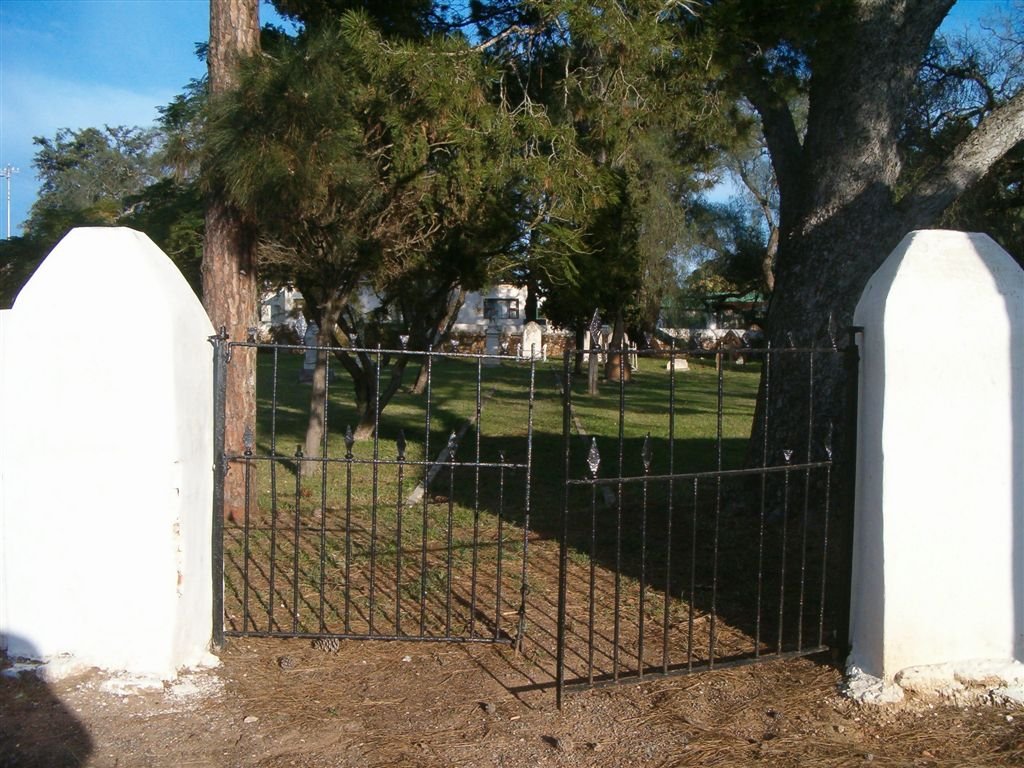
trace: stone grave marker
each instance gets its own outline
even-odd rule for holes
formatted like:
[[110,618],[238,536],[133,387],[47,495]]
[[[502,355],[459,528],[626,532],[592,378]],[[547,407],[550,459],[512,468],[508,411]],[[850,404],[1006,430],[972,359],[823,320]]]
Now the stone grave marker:
[[522,337],[521,358],[527,360],[544,360],[543,333],[541,327],[535,321],[529,321],[524,327]]

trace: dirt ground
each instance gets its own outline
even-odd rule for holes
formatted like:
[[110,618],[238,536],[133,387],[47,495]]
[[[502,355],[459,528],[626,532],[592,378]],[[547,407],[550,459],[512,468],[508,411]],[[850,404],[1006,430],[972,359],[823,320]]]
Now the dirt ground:
[[325,768],[329,766],[617,766],[874,765],[895,766],[1024,765],[1024,713],[991,705],[967,709],[916,701],[887,708],[857,705],[840,695],[841,674],[826,658],[780,661],[569,694],[559,712],[550,682],[533,661],[528,646],[520,656],[507,646],[426,644],[406,642],[346,642],[336,654],[313,649],[308,641],[237,639],[224,648],[219,669],[188,675],[159,689],[138,688],[95,671],[48,684],[31,675],[0,678],[0,767],[240,766]]

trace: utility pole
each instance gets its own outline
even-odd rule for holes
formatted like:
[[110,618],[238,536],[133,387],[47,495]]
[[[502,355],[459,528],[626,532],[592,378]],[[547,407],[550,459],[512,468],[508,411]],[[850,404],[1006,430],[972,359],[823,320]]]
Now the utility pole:
[[8,241],[11,237],[11,180],[13,175],[19,172],[18,168],[8,165],[0,169],[0,178],[6,178],[6,238]]

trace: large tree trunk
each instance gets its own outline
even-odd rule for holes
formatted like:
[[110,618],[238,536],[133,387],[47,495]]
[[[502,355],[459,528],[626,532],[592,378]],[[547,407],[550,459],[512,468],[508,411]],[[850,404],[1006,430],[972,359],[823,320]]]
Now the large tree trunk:
[[[917,72],[930,41],[954,0],[884,3],[860,0],[847,6],[837,6],[812,55],[812,76],[806,136],[801,142],[787,103],[761,67],[759,53],[750,59],[746,93],[760,114],[780,190],[780,240],[767,331],[773,347],[828,345],[830,324],[842,343],[867,280],[908,231],[928,226],[1002,155],[1023,138],[1022,95],[987,117],[942,166],[899,197],[901,162],[897,143]],[[763,425],[767,408],[769,462],[777,462],[785,449],[802,460],[806,451],[819,455],[831,424],[848,435],[853,425],[843,423],[846,406],[840,366],[820,366],[813,374],[814,399],[809,399],[811,377],[800,371],[772,378],[768,395],[762,385],[750,458],[763,460]],[[840,452],[845,442],[840,434],[834,447]]]
[[[844,453],[854,425],[849,423],[848,392],[842,356],[816,352],[812,372],[809,353],[792,354],[781,351],[790,347],[827,349],[834,343],[841,349],[850,341],[845,331],[852,324],[853,312],[868,278],[905,233],[886,189],[875,194],[867,193],[810,231],[783,244],[776,270],[776,283],[767,320],[768,336],[774,351],[768,399],[762,382],[750,452],[751,463],[780,464],[786,451],[792,451],[795,462],[822,460],[829,442],[838,462],[853,458]],[[767,422],[768,442],[762,432]]]
[[[802,140],[788,102],[786,86],[779,91],[762,53],[772,42],[746,47],[749,57],[740,72],[746,95],[760,116],[780,192],[779,242],[767,326],[772,365],[764,368],[746,461],[752,466],[822,460],[829,450],[838,467],[836,500],[852,498],[856,419],[851,400],[856,393],[856,372],[844,363],[853,356],[827,353],[786,353],[787,346],[810,347],[831,346],[833,333],[840,350],[853,340],[845,333],[868,279],[909,231],[935,225],[944,211],[1008,151],[1024,140],[1024,91],[984,118],[948,157],[911,188],[901,176],[900,133],[919,68],[933,35],[955,0],[854,0],[820,5],[826,22],[816,29],[816,43],[808,52],[812,74],[806,130]],[[764,501],[776,511],[785,503],[785,494],[775,488]],[[740,25],[744,36],[756,20]]]
[[[203,260],[202,265],[204,306],[215,328],[224,328],[232,341],[245,340],[257,319],[257,286],[254,267],[254,229],[222,200],[214,196],[207,202]],[[211,0],[208,63],[211,100],[236,86],[238,61],[257,52],[259,48],[258,0]],[[227,382],[225,450],[239,454],[243,449],[243,436],[247,425],[255,432],[255,380],[256,356],[253,350],[235,349]],[[237,469],[230,472],[225,480],[225,516],[237,520],[244,508],[246,492],[243,473]]]

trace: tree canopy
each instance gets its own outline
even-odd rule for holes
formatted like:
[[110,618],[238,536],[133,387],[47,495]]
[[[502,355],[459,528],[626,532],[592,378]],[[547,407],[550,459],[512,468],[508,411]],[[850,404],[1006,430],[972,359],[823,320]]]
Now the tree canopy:
[[37,151],[32,164],[42,183],[40,195],[32,207],[22,237],[0,242],[0,270],[3,276],[0,306],[10,306],[21,288],[49,252],[71,228],[83,226],[129,226],[145,232],[174,260],[198,294],[200,290],[199,261],[201,257],[202,201],[187,181],[178,181],[171,172],[167,151],[167,132],[163,126],[156,128],[110,126],[77,130],[61,129],[52,137],[35,137]]
[[[901,3],[734,0],[704,3],[478,0],[460,7],[420,1],[354,3],[349,0],[276,0],[278,11],[301,25],[297,34],[265,29],[263,51],[239,68],[238,89],[205,112],[206,84],[193,84],[165,110],[160,131],[126,128],[86,129],[37,140],[44,191],[32,212],[28,241],[53,243],[73,224],[126,223],[146,229],[194,275],[200,193],[192,185],[202,156],[207,190],[222,190],[259,234],[261,275],[272,280],[294,280],[311,293],[314,313],[331,303],[337,318],[356,284],[368,284],[421,330],[405,329],[426,346],[448,304],[439,298],[431,320],[409,293],[430,284],[438,294],[499,279],[528,285],[553,321],[579,327],[597,306],[607,316],[621,313],[639,329],[654,325],[662,298],[681,282],[680,254],[699,255],[691,282],[744,289],[760,280],[773,297],[771,328],[819,335],[830,317],[841,326],[869,273],[908,228],[941,225],[987,230],[1021,258],[1022,69],[1020,12],[965,39],[941,39],[935,32],[954,0]],[[727,173],[748,191],[745,206],[705,204],[699,193]],[[31,247],[4,247],[21,264]]]
[[[1024,94],[1019,81],[1000,92],[982,86],[979,92],[992,96],[972,105],[960,98],[930,62],[937,61],[936,32],[955,0],[922,0],[894,3],[855,0],[830,3],[766,0],[724,0],[710,6],[706,21],[718,31],[721,86],[750,102],[759,118],[779,189],[779,246],[775,261],[775,284],[767,320],[769,339],[783,347],[791,336],[801,344],[828,343],[828,332],[850,326],[855,306],[869,277],[908,231],[939,225],[959,200],[967,201],[1004,162],[1010,162],[1024,140]],[[757,422],[774,424],[772,452],[806,441],[806,424],[799,423],[799,404],[806,402],[807,389],[799,382],[774,388],[760,400]],[[819,441],[833,423],[842,424],[843,392],[839,370],[817,370],[813,409]],[[806,122],[799,121],[797,105],[806,110]],[[933,153],[937,141],[945,148]]]

